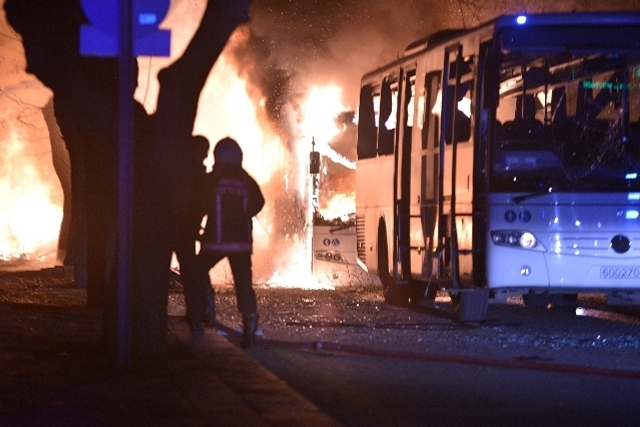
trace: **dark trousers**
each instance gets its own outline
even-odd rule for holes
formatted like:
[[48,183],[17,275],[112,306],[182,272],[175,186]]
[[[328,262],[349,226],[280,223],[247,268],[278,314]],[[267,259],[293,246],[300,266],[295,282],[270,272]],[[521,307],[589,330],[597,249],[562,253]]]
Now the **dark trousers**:
[[195,251],[195,241],[188,241],[186,240],[178,243],[175,249],[176,257],[180,267],[180,274],[184,290],[185,303],[186,307],[186,318],[189,325],[195,327],[201,325],[204,319],[204,314],[207,302],[207,288],[210,288],[210,283],[203,283],[199,278],[197,258]]
[[255,313],[257,312],[257,305],[255,292],[252,286],[252,273],[251,252],[226,253],[205,251],[201,251],[197,257],[199,281],[203,285],[211,287],[209,275],[209,271],[220,261],[224,258],[227,257],[232,271],[237,299],[238,311],[244,315]]

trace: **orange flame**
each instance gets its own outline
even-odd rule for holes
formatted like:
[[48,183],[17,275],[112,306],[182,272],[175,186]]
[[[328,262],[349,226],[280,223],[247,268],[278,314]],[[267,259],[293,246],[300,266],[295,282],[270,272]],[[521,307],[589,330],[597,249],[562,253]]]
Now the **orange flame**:
[[[284,110],[289,116],[287,134],[296,136],[293,152],[286,149],[282,137],[274,129],[273,124],[263,117],[264,100],[252,98],[245,82],[223,52],[217,62],[202,92],[194,133],[207,136],[213,145],[226,135],[237,139],[245,153],[243,166],[265,188],[269,188],[272,182],[282,180],[284,188],[278,188],[282,191],[295,193],[308,204],[300,231],[278,236],[276,213],[267,208],[259,214],[254,223],[256,281],[271,286],[327,288],[314,280],[311,271],[311,246],[313,210],[309,202],[312,191],[312,183],[308,166],[312,137],[317,144],[316,149],[322,154],[351,169],[353,164],[333,150],[328,143],[341,132],[334,119],[346,109],[341,102],[341,89],[334,85],[314,85],[308,91],[299,105],[287,105]],[[355,200],[353,196],[337,194],[335,203],[330,203],[331,209],[342,210],[339,215],[355,211]],[[213,282],[231,280],[229,267],[223,262],[211,271]],[[266,194],[267,199],[273,199],[278,194]],[[210,157],[207,164],[213,163]]]
[[328,220],[339,219],[346,221],[348,220],[348,215],[355,212],[355,193],[340,193],[334,195],[331,199],[326,202],[326,207],[322,208],[319,208],[320,213],[323,218]]
[[2,151],[3,165],[0,171],[0,198],[4,201],[0,207],[0,259],[4,261],[10,261],[18,258],[37,259],[47,256],[55,255],[55,251],[62,215],[62,206],[52,201],[50,185],[43,177],[37,161],[25,152],[27,142],[12,128],[7,139],[0,144],[0,150]]

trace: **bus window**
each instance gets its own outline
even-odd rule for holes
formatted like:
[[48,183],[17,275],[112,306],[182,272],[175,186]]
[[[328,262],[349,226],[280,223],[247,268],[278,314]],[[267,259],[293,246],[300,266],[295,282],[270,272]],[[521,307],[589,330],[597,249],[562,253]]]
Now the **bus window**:
[[[446,140],[446,144],[451,144],[451,137],[453,134],[456,142],[466,142],[470,140],[471,132],[471,91],[473,86],[471,78],[472,72],[473,56],[457,64],[457,60],[450,63],[450,84],[445,88],[448,98],[446,104],[448,106],[446,121],[448,128],[444,130]],[[442,113],[442,90],[439,90],[430,113],[440,117]],[[456,89],[456,67],[459,67],[461,76],[459,85]],[[432,80],[431,82],[427,81],[427,90],[432,89],[436,81]],[[427,79],[435,79],[433,73],[427,74]],[[457,99],[453,99],[457,94]]]
[[[398,83],[384,79],[378,93],[371,85],[361,87],[358,123],[358,134],[357,153],[359,159],[373,158],[377,155],[388,155],[394,153],[396,123],[397,119],[399,98],[398,93]],[[411,120],[413,120],[413,111],[411,111]]]
[[425,149],[430,145],[435,148],[439,146],[439,132],[438,128],[439,124],[439,108],[441,102],[438,103],[440,94],[441,97],[440,87],[441,71],[435,71],[427,74],[425,78],[425,86],[426,90],[425,103],[425,108],[427,116],[427,119],[423,128],[422,143],[422,148]]
[[392,89],[392,83],[385,79],[382,84],[380,99],[380,113],[378,131],[378,155],[386,155],[394,153],[394,137],[396,125],[398,94],[397,87]]
[[[455,102],[450,102],[450,105],[455,105],[455,125],[453,118],[453,113],[452,109],[447,112],[450,118],[447,122],[450,126],[455,126],[455,131],[454,133],[456,142],[464,142],[469,141],[471,133],[471,126],[470,122],[471,112],[471,81],[468,81],[461,84],[458,88],[458,96]],[[451,129],[448,129],[446,136],[447,136],[446,143],[451,145]],[[453,100],[454,92],[452,85],[449,92],[451,101]]]
[[[469,141],[471,133],[471,126],[470,122],[471,112],[471,81],[459,85],[458,97],[455,103],[455,125],[453,119],[453,107],[447,111],[447,123],[449,126],[445,134],[446,140],[446,144],[451,144],[452,126],[455,126],[455,137],[456,142],[465,142]],[[435,104],[431,111],[435,115],[439,117],[441,115],[442,95],[442,91],[438,91]],[[454,86],[449,86],[449,100],[448,105],[454,106],[453,98],[454,96]]]
[[371,86],[368,85],[361,88],[360,99],[360,103],[358,115],[358,129],[357,154],[359,159],[363,159],[375,157],[377,149],[376,145],[377,139],[377,120],[373,89]]
[[640,119],[640,62],[637,58],[620,55],[591,55],[579,56],[560,53],[541,57],[533,55],[506,57],[501,71],[500,100],[496,111],[493,191],[561,191],[566,188],[575,191],[640,191]]
[[[449,98],[447,104],[450,108],[447,112],[448,116],[446,122],[450,128],[445,131],[446,144],[451,144],[451,137],[453,134],[456,142],[465,142],[470,140],[471,132],[471,106],[472,74],[474,56],[465,59],[459,58],[451,62],[449,74],[450,80],[447,92]],[[460,83],[456,89],[456,81]],[[461,78],[456,78],[458,72]],[[455,129],[451,128],[455,126]]]
[[409,79],[410,83],[408,87],[408,100],[406,108],[406,126],[410,128],[413,127],[414,120],[415,98],[415,74]]

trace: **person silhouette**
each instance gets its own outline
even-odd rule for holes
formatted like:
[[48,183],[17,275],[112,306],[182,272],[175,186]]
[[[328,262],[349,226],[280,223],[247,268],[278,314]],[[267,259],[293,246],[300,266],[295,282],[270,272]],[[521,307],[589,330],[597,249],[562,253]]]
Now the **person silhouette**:
[[262,210],[265,200],[258,184],[242,167],[243,153],[239,145],[234,139],[227,137],[219,141],[214,148],[214,165],[212,171],[206,177],[199,200],[202,205],[202,211],[207,217],[205,227],[200,239],[202,246],[197,257],[198,279],[202,286],[211,287],[209,272],[219,261],[226,257],[229,262],[233,275],[238,307],[243,319],[243,333],[240,345],[245,349],[254,346],[258,319],[256,298],[252,283],[252,260],[253,240],[252,235],[253,217]]
[[196,241],[199,237],[202,219],[202,213],[198,206],[198,201],[207,173],[206,167],[203,163],[208,154],[210,144],[206,137],[198,135],[192,137],[189,148],[191,155],[183,177],[186,183],[185,188],[189,188],[185,200],[185,207],[183,215],[179,220],[174,250],[179,266],[179,270],[184,291],[187,322],[192,332],[202,332],[202,325],[213,327],[215,322],[215,309],[213,297],[213,291],[210,286],[204,287],[198,280],[197,270]]

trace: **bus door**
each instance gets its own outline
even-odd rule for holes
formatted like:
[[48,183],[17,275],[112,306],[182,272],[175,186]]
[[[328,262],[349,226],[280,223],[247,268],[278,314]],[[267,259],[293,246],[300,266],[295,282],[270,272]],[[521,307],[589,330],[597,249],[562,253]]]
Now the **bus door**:
[[441,86],[442,72],[438,70],[426,73],[418,101],[417,116],[418,129],[414,129],[415,135],[414,141],[419,141],[420,146],[414,147],[415,153],[412,158],[411,188],[412,200],[411,230],[412,245],[411,260],[413,276],[429,281],[437,270],[434,266],[434,252],[436,245],[436,227],[438,215],[438,184],[440,157],[439,153],[440,141],[440,134]]
[[424,245],[424,239],[415,233],[414,222],[420,223],[420,214],[412,208],[411,191],[412,143],[415,109],[416,72],[414,68],[402,71],[400,93],[399,99],[398,132],[397,136],[398,146],[396,153],[396,175],[395,188],[396,212],[397,259],[399,264],[397,269],[401,274],[402,280],[408,282],[413,278],[411,268],[416,253],[421,252]]
[[[396,165],[394,177],[394,195],[395,205],[394,242],[395,260],[394,271],[397,283],[411,281],[411,253],[414,248],[410,229],[412,218],[410,207],[411,149],[411,142],[414,116],[415,78],[415,70],[407,70],[403,68],[400,72],[400,76],[397,97],[398,106],[397,110],[396,143],[395,157]],[[419,219],[420,215],[414,215]]]
[[471,228],[472,224],[471,193],[471,178],[473,166],[472,146],[469,142],[471,138],[471,113],[473,57],[464,59],[461,44],[457,43],[445,48],[441,96],[441,110],[440,121],[441,131],[439,140],[438,207],[438,221],[436,257],[439,278],[446,278],[454,288],[460,287],[461,272],[470,279],[471,265]]

